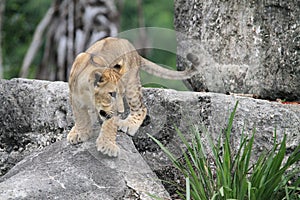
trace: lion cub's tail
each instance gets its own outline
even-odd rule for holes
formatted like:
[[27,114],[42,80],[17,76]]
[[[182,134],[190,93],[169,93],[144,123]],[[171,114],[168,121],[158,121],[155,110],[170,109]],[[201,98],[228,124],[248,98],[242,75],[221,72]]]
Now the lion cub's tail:
[[193,54],[189,53],[188,55],[187,53],[187,58],[191,63],[192,61],[192,67],[183,71],[179,71],[171,70],[164,68],[144,58],[142,58],[142,69],[149,73],[162,78],[168,79],[179,80],[188,79],[195,75],[199,73],[198,69],[197,68],[199,65],[199,61],[198,57]]

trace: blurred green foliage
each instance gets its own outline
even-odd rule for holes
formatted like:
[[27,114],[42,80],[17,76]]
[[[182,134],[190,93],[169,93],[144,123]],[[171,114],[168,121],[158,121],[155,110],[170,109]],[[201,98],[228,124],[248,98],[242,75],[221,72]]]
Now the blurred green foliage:
[[[142,0],[144,19],[145,17],[145,27],[157,27],[170,29],[174,30],[173,22],[174,20],[174,1],[172,0],[157,1],[149,0]],[[136,0],[125,0],[124,3],[120,21],[121,25],[121,31],[125,31],[130,29],[139,28],[138,19],[138,4]],[[165,80],[142,71],[141,74],[141,78],[143,86],[148,87],[153,87],[170,88],[178,90],[188,90],[182,81],[172,80]],[[147,53],[146,58],[156,63],[161,64],[170,68],[176,71],[176,55],[174,52],[170,52],[159,49],[152,49]],[[176,39],[174,34],[172,39],[167,39],[163,38],[158,42],[167,42],[172,41],[176,46]]]
[[[26,0],[28,1],[20,0],[6,0],[5,11],[4,15],[3,28],[2,48],[3,52],[4,74],[4,78],[8,79],[13,78],[18,76],[19,71],[22,64],[23,59],[30,44],[36,27],[47,11],[51,4],[51,0]],[[41,57],[42,53],[40,52],[36,57],[35,63],[39,63],[36,61]]]
[[[4,71],[4,78],[8,79],[17,77],[24,57],[32,39],[35,29],[51,5],[52,1],[50,0],[26,0],[7,0],[4,14],[3,35],[2,43]],[[173,0],[156,1],[148,0],[142,0],[145,27],[157,27],[173,29],[174,4]],[[138,20],[138,0],[124,0],[121,8],[120,25],[120,32],[127,30],[134,29],[139,27]],[[176,55],[173,53],[158,49],[152,49],[147,55],[148,59],[154,62],[173,67],[173,69],[176,69]],[[155,86],[159,85],[180,90],[187,90],[181,81],[171,81],[163,80],[143,72],[141,75],[143,84],[150,85],[155,82]],[[37,56],[36,56],[31,68],[34,72],[42,56],[42,49]],[[30,72],[31,76],[34,77],[33,72]],[[173,43],[176,43],[175,38]]]

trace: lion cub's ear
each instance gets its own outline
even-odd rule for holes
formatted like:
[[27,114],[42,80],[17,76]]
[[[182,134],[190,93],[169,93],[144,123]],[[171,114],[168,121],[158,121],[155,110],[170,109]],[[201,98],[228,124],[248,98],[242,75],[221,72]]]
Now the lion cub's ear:
[[125,72],[125,64],[122,58],[118,63],[113,66],[114,69],[117,70],[122,76]]

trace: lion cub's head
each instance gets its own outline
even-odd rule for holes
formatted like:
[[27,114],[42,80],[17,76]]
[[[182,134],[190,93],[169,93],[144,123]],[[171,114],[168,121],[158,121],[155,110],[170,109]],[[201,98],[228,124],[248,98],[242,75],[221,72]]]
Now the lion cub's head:
[[117,97],[117,93],[120,92],[119,89],[119,82],[121,78],[120,74],[117,70],[112,68],[108,68],[103,71],[102,74],[95,74],[95,85],[94,83],[95,89],[94,87],[95,95],[95,104],[96,108],[102,119],[106,119],[110,118],[113,114],[113,113],[117,111],[117,107],[116,105],[118,100]]

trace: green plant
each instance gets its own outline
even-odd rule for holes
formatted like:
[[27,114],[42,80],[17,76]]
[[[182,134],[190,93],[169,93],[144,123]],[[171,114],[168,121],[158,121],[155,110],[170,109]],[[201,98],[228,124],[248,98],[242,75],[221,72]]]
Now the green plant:
[[178,134],[187,149],[183,152],[184,162],[179,162],[174,155],[157,140],[153,137],[149,135],[160,147],[167,155],[175,166],[186,178],[186,187],[178,192],[182,199],[205,200],[231,200],[235,199],[240,200],[269,200],[284,199],[291,200],[300,198],[300,186],[299,169],[290,170],[290,167],[300,161],[300,144],[289,156],[286,162],[283,161],[286,154],[286,136],[284,136],[282,141],[278,144],[276,134],[274,138],[273,147],[269,152],[266,152],[259,156],[258,160],[252,164],[250,160],[254,141],[255,130],[250,138],[246,137],[243,132],[240,141],[240,145],[235,155],[230,145],[230,136],[234,117],[239,102],[237,102],[230,116],[228,124],[226,129],[224,142],[219,138],[216,145],[207,133],[211,154],[207,153],[203,145],[199,131],[193,130],[194,137],[191,143],[187,141],[181,132],[177,130]]

